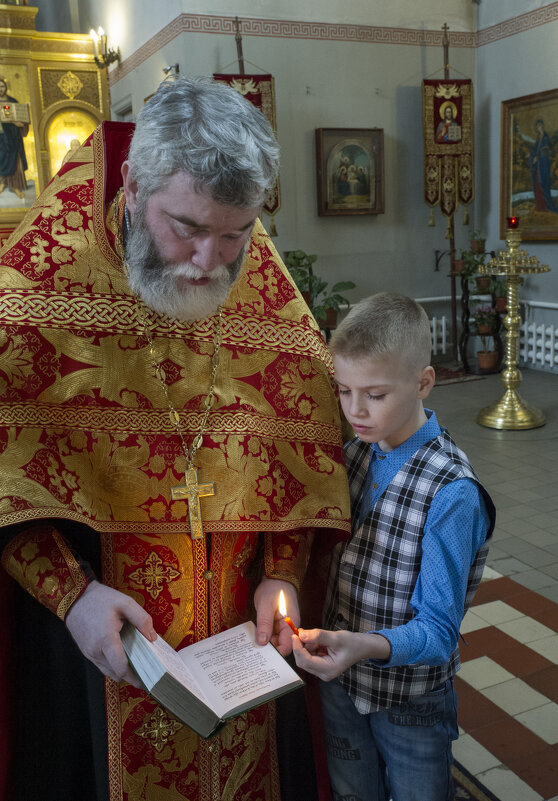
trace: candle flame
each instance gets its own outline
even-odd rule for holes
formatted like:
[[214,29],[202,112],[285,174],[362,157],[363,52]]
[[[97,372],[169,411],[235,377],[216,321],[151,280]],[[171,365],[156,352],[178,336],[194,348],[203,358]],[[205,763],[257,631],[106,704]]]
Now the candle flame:
[[279,596],[279,610],[282,617],[285,617],[287,614],[286,603],[284,594],[283,590],[281,590]]

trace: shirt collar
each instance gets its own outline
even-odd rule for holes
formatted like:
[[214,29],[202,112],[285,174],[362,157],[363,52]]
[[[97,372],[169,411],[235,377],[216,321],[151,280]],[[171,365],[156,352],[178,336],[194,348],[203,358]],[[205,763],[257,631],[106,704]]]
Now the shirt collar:
[[386,452],[382,451],[377,443],[371,443],[371,455],[376,457],[381,456],[393,463],[403,464],[422,446],[439,435],[442,431],[434,411],[426,408],[424,409],[427,419],[419,429],[408,439],[392,451]]

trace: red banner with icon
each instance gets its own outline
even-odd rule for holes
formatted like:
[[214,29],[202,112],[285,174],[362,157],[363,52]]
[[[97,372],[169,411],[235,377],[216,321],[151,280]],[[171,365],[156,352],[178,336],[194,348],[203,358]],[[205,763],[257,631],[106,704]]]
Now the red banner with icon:
[[449,79],[447,80],[424,80],[422,85],[423,101],[424,173],[424,200],[431,208],[439,203],[443,215],[450,217],[455,213],[458,203],[468,206],[474,196],[473,165],[473,89],[471,79]]

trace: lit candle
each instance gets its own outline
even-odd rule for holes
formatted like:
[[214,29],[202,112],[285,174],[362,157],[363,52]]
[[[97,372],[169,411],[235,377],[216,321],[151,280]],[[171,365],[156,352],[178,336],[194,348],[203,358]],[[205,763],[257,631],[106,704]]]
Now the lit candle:
[[281,615],[293,632],[294,634],[298,635],[299,633],[298,628],[294,624],[289,616],[287,615],[286,603],[284,593],[281,589],[279,597],[279,610]]
[[91,39],[93,43],[94,55],[95,58],[98,58],[99,52],[98,48],[99,36],[97,32],[93,29],[91,29],[89,34]]
[[512,216],[507,218],[508,226],[510,229],[514,229],[518,228],[519,224],[519,218],[515,216]]

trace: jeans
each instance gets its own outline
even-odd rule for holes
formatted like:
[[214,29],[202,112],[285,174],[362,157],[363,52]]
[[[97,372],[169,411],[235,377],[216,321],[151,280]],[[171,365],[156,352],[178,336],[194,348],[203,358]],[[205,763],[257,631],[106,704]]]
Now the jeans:
[[458,737],[457,718],[457,697],[451,680],[425,695],[417,697],[399,706],[361,715],[337,679],[330,682],[320,682],[328,764],[333,801],[448,801],[453,801],[455,792],[451,769],[452,762],[451,743]]

